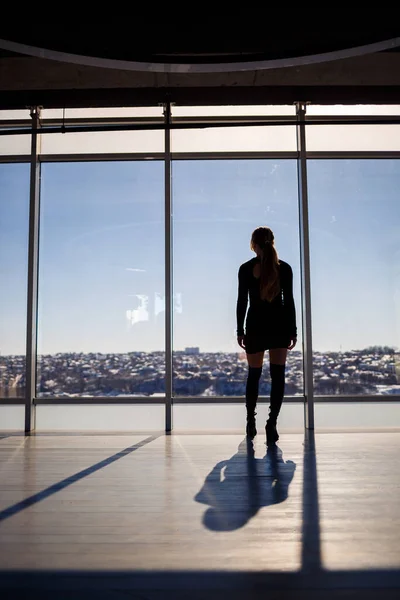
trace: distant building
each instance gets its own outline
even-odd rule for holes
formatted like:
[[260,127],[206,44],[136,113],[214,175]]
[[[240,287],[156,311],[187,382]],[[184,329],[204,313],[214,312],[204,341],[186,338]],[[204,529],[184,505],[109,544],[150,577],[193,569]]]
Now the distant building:
[[199,355],[200,353],[200,348],[198,347],[186,347],[184,353],[190,355]]

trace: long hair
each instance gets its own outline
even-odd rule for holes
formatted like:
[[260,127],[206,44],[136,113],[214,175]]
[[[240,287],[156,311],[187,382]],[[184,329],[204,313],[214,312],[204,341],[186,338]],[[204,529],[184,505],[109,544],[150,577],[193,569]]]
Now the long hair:
[[261,261],[260,290],[261,298],[270,302],[279,294],[280,290],[279,267],[279,261],[277,252],[274,245],[274,235],[271,229],[265,226],[261,226],[254,230],[251,237],[251,248],[254,252],[256,244],[261,251]]

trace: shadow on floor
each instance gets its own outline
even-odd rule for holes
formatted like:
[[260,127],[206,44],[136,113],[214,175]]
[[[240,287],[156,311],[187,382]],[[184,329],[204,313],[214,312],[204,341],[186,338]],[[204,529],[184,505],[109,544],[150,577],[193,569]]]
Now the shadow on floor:
[[199,502],[210,506],[203,515],[203,525],[212,531],[234,531],[244,526],[250,519],[256,515],[260,508],[285,501],[288,496],[288,489],[294,475],[296,464],[291,460],[284,462],[281,449],[276,446],[268,448],[264,458],[255,458],[253,442],[244,439],[239,445],[237,453],[229,459],[217,463],[207,477],[201,489],[194,499]]
[[330,572],[324,571],[312,576],[303,572],[259,572],[205,571],[201,570],[194,571],[34,571],[0,572],[0,585],[1,599],[9,600],[176,600],[291,600],[398,600],[400,587],[400,571],[396,570],[334,571]]
[[28,497],[23,500],[0,511],[0,523],[31,506],[40,502],[56,493],[94,473],[99,470],[128,455],[158,438],[161,435],[153,435],[129,447],[122,450],[103,460],[64,479],[33,495]]
[[314,431],[306,429],[304,434],[303,457],[302,516],[302,571],[306,573],[316,573],[322,569],[320,534],[320,525],[319,502],[315,437]]

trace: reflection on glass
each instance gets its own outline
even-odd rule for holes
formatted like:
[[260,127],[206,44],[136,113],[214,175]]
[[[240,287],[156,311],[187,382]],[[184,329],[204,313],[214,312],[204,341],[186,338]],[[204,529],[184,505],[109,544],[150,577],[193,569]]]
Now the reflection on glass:
[[127,310],[126,314],[129,325],[132,326],[141,321],[149,321],[148,304],[148,296],[138,294],[133,296],[138,300],[139,304],[138,308],[131,310]]
[[2,291],[0,298],[0,397],[23,397],[25,392],[26,312],[27,282],[28,236],[29,202],[29,164],[0,164],[0,287]]
[[313,335],[315,392],[319,395],[348,394],[400,394],[400,215],[398,191],[400,187],[400,160],[375,160],[321,160],[309,161],[308,177],[309,189]]
[[155,299],[164,288],[164,197],[163,162],[52,163],[42,165],[42,176],[39,272],[38,394],[42,396],[89,396],[151,395],[164,393],[165,360],[164,353],[164,318],[156,313]]
[[[273,229],[279,256],[291,264],[294,272],[294,289],[298,323],[301,323],[297,187],[296,161],[287,160],[232,160],[173,161],[174,290],[176,294],[174,304],[174,390],[177,395],[202,396],[238,396],[244,394],[247,374],[247,362],[236,341],[236,316],[237,278],[239,266],[254,255],[250,250],[251,233],[257,225],[268,225]],[[303,376],[301,342],[299,338],[297,348],[288,354],[286,395],[303,394]],[[266,366],[260,388],[261,395],[269,395],[269,374]]]

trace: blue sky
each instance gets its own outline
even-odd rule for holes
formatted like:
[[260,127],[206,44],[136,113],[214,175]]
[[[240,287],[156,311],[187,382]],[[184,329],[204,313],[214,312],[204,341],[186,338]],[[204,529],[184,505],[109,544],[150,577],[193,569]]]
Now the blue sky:
[[[164,334],[164,169],[161,161],[93,163],[51,163],[42,165],[42,193],[40,245],[39,352],[118,352],[163,350]],[[258,225],[269,225],[275,232],[278,254],[293,266],[298,325],[301,331],[297,186],[296,161],[274,160],[178,161],[173,163],[174,271],[174,343],[177,350],[198,345],[202,351],[236,351],[235,314],[238,266],[253,256],[249,248],[250,233]],[[400,163],[394,160],[313,161],[309,161],[310,225],[314,349],[319,350],[356,349],[375,344],[400,345]],[[3,292],[0,302],[0,350],[2,354],[24,353],[25,342],[24,319],[26,307],[26,271],[29,177],[29,165],[0,165],[0,281]]]

